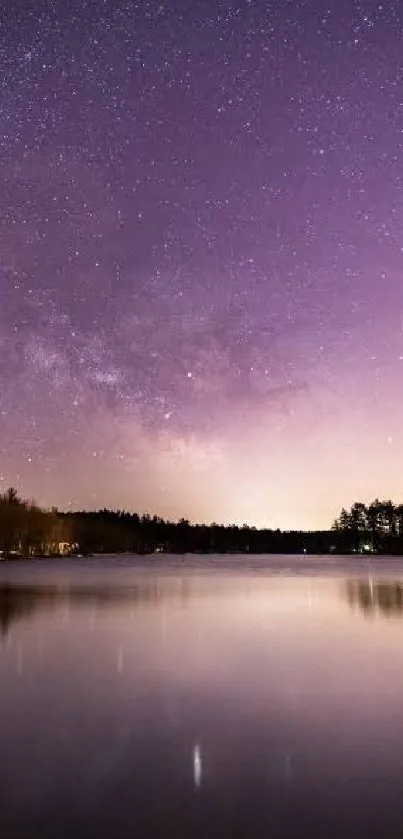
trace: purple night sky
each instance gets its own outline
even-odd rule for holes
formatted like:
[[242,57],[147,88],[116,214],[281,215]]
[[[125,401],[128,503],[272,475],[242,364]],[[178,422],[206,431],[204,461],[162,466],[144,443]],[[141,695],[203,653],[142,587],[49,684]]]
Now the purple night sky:
[[111,506],[166,516],[287,527],[328,527],[343,505],[380,496],[403,500],[403,3],[295,0],[220,2],[209,0],[15,0],[0,3],[0,489],[12,484],[41,503],[66,508]]

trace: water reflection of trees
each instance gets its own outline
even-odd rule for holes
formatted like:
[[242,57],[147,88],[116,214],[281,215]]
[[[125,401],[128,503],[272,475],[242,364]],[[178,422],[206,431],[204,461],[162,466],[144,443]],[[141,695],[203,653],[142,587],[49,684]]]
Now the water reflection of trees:
[[403,616],[403,584],[399,582],[391,582],[383,581],[375,582],[371,579],[366,580],[350,581],[346,584],[346,590],[347,598],[351,606],[360,608],[366,615],[371,616],[379,614],[386,617]]
[[0,631],[4,636],[8,632],[12,624],[21,619],[31,617],[39,611],[50,611],[60,607],[89,607],[98,609],[122,606],[137,607],[155,604],[167,599],[177,599],[181,602],[186,601],[191,593],[190,581],[183,579],[168,581],[144,581],[139,584],[126,587],[100,586],[41,586],[15,585],[7,583],[0,583]]

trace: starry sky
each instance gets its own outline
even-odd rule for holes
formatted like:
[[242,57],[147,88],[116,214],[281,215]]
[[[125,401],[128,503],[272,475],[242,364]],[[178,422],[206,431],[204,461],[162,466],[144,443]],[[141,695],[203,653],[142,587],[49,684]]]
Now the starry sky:
[[2,0],[0,8],[0,488],[15,484],[23,495],[64,509],[114,507],[197,521],[217,521],[286,528],[328,527],[344,505],[381,496],[403,499],[403,9],[400,1],[242,0],[138,0]]

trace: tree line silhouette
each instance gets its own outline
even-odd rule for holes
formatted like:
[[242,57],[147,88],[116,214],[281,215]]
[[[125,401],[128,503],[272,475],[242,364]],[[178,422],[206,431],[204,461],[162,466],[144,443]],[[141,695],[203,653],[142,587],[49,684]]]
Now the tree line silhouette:
[[374,501],[370,506],[356,502],[349,511],[343,509],[331,529],[323,531],[284,531],[251,527],[247,525],[192,524],[184,518],[176,522],[167,521],[160,517],[105,509],[92,512],[61,512],[56,509],[43,510],[35,502],[22,500],[13,487],[0,495],[0,550],[3,557],[57,555],[63,554],[128,553],[146,554],[156,552],[179,553],[262,553],[307,554],[369,552],[403,554],[403,505],[396,506],[390,501]]
[[74,543],[73,534],[68,518],[61,516],[55,508],[50,511],[41,509],[35,502],[22,500],[14,488],[10,488],[0,496],[0,550],[5,557],[15,554],[26,555],[45,555],[59,554],[63,545],[70,546]]
[[381,500],[377,499],[369,505],[356,501],[348,511],[343,508],[338,519],[334,522],[333,531],[336,535],[339,547],[342,552],[350,552],[355,551],[398,554],[403,554],[403,504],[396,505],[390,500]]

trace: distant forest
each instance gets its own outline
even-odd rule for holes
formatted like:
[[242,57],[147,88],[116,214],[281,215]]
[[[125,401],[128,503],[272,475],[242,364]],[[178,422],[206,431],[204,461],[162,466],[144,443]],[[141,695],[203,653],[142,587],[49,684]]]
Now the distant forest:
[[368,506],[356,502],[349,511],[343,509],[331,529],[324,531],[285,531],[253,528],[247,525],[193,524],[183,518],[177,522],[166,521],[160,517],[105,509],[94,512],[61,512],[57,509],[43,510],[34,503],[22,500],[15,489],[11,488],[0,496],[0,549],[2,557],[25,556],[54,556],[63,554],[128,553],[146,554],[158,552],[175,553],[277,553],[291,554],[352,553],[382,553],[403,555],[403,505],[396,506],[390,501],[375,501]]

